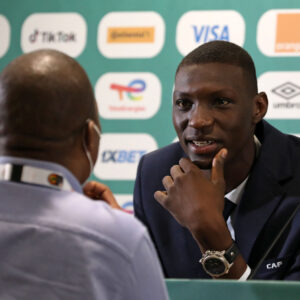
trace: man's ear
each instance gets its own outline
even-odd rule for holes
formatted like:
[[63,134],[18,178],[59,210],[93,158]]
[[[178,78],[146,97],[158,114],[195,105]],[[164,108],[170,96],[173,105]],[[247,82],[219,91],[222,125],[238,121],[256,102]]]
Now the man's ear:
[[268,108],[268,100],[267,96],[265,92],[259,92],[254,98],[254,102],[253,119],[253,123],[256,124],[260,121],[262,120],[266,113]]
[[[99,140],[100,140],[99,134],[97,133],[97,130],[96,130],[98,128],[97,126],[93,120],[89,119],[87,120],[86,129],[84,133],[85,136],[84,137],[85,144],[88,151],[89,151],[90,154],[91,154],[91,158],[92,158],[93,164],[95,164],[98,156],[98,150],[99,150]],[[97,127],[95,130],[95,127]]]

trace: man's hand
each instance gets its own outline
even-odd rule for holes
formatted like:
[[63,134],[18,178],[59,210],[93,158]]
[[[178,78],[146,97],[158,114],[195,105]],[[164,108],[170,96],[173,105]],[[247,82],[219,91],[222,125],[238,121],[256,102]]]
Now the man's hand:
[[[202,171],[188,159],[184,158],[179,161],[179,165],[173,166],[170,171],[171,175],[163,177],[163,185],[167,191],[156,191],[154,197],[162,206],[168,210],[181,225],[188,228],[199,246],[202,253],[208,250],[224,250],[229,248],[232,244],[232,239],[223,216],[225,184],[223,168],[227,153],[227,149],[221,149],[215,157],[212,164],[211,179],[206,178]],[[236,259],[229,273],[219,278],[227,278],[236,279],[240,278],[245,271],[247,266],[245,261],[240,254]]]
[[83,186],[83,191],[86,196],[94,200],[102,200],[106,202],[113,208],[122,210],[122,209],[117,202],[113,194],[109,188],[109,187],[102,183],[94,181],[89,181],[91,182],[86,183],[84,187]]
[[170,176],[163,177],[163,185],[167,191],[156,191],[154,195],[155,199],[174,216],[175,219],[183,226],[187,228],[192,232],[200,230],[207,227],[208,223],[213,223],[210,221],[222,218],[224,203],[225,184],[223,170],[224,163],[227,153],[227,149],[221,149],[215,157],[213,163],[210,180],[207,178],[200,169],[187,158],[183,158],[179,161],[179,165],[174,165],[170,171]]

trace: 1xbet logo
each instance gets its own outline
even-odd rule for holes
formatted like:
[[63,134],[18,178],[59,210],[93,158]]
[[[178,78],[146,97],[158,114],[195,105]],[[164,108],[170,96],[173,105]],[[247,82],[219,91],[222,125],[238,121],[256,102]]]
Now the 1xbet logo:
[[145,150],[107,150],[102,152],[102,162],[105,163],[109,162],[118,163],[137,163],[142,156],[148,152]]
[[99,178],[105,180],[134,180],[136,175],[137,166],[140,159],[144,154],[157,149],[157,144],[153,137],[147,134],[117,133],[107,133],[102,135],[101,140],[101,146],[99,155],[99,159],[98,159],[94,169],[94,174]]
[[126,93],[127,97],[131,100],[135,101],[142,100],[142,95],[135,95],[142,93],[146,88],[146,83],[144,80],[138,79],[131,81],[127,86],[115,83],[113,83],[110,85],[110,89],[115,90],[118,92],[120,101],[121,100],[123,100],[123,96],[124,92]]

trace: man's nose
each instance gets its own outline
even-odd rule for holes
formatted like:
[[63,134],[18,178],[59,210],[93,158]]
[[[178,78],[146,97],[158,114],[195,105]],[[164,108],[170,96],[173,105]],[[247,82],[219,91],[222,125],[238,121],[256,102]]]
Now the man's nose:
[[192,110],[189,117],[189,126],[199,129],[209,127],[213,125],[214,121],[211,110],[205,106],[199,105]]

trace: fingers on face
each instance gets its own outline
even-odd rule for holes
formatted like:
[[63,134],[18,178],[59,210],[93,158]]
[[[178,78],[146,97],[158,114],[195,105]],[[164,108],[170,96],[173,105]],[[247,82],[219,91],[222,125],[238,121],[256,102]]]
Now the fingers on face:
[[170,176],[165,176],[162,180],[162,182],[166,190],[167,190],[173,185],[175,180],[182,175],[183,175],[183,172],[179,165],[175,165],[171,167],[170,172]]
[[185,173],[189,171],[195,167],[196,167],[192,162],[190,159],[186,158],[181,158],[179,162],[179,165],[181,168]]
[[224,174],[224,163],[227,156],[227,149],[223,148],[216,154],[216,155],[213,160],[212,166],[211,179],[211,180],[214,184],[218,184],[225,185]]
[[164,191],[157,191],[154,193],[154,197],[156,200],[157,201],[163,206],[165,206],[165,204],[167,197],[167,193]]
[[162,180],[163,185],[166,190],[168,190],[174,183],[174,182],[171,176],[165,176]]
[[175,165],[171,167],[170,172],[171,177],[172,175],[172,177],[174,181],[177,177],[182,175],[183,173],[183,172],[180,166],[179,165]]
[[189,160],[191,159],[183,158],[179,161],[179,165],[175,165],[171,167],[170,172],[170,176],[166,176],[162,179],[162,183],[166,191],[156,191],[154,194],[154,198],[160,203],[164,206],[168,206],[168,198],[169,200],[168,194],[174,185],[174,180],[178,183],[182,181],[180,179],[184,173],[188,171],[192,168],[198,168]]

